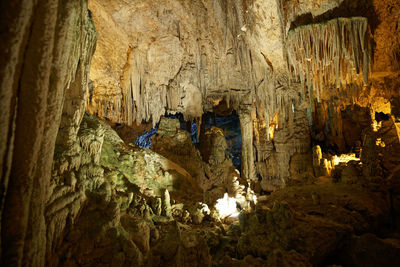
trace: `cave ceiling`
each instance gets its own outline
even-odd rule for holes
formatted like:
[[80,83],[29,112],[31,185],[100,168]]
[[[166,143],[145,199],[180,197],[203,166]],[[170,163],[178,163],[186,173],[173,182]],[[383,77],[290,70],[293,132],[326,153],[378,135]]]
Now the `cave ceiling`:
[[[398,22],[394,16],[387,17],[394,9],[395,2],[383,4],[379,1],[348,1],[310,0],[302,1],[266,0],[239,1],[227,0],[214,1],[210,0],[197,1],[160,0],[154,1],[90,0],[89,5],[99,37],[90,72],[90,93],[88,111],[113,121],[130,125],[147,121],[155,123],[166,113],[183,113],[186,119],[199,118],[204,111],[210,110],[223,99],[237,110],[241,106],[257,105],[259,113],[263,113],[265,117],[273,117],[276,112],[282,113],[282,105],[290,106],[291,102],[310,106],[314,98],[329,101],[339,95],[343,95],[342,103],[354,103],[355,98],[363,99],[363,90],[353,88],[367,85],[371,70],[378,72],[397,72],[399,67],[395,59],[399,52],[399,37],[386,38],[390,33],[389,29],[399,32]],[[308,41],[311,54],[301,59],[292,57],[303,52]],[[334,93],[322,89],[330,87],[342,88]],[[358,82],[360,71],[364,78],[364,83]],[[332,51],[336,45],[337,50],[343,46],[343,51]],[[304,91],[305,83],[310,89]],[[364,100],[363,104],[371,104]],[[297,96],[301,91],[302,97]]]

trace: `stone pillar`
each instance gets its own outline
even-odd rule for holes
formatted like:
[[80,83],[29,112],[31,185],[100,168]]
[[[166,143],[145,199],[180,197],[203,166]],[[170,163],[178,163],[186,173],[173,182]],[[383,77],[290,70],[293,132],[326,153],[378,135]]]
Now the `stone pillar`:
[[0,100],[5,113],[0,116],[0,157],[0,165],[2,172],[0,183],[1,245],[0,266],[44,266],[46,247],[46,224],[44,214],[49,189],[54,150],[62,112],[66,91],[77,89],[85,91],[87,84],[86,76],[89,69],[89,63],[95,48],[95,30],[88,11],[87,0],[71,1],[48,0],[26,1],[17,0],[15,1],[2,1],[0,5],[1,24],[5,30],[0,33],[1,39],[6,41],[0,45],[0,72],[7,75],[0,75],[1,95],[7,96]]
[[257,180],[255,165],[254,160],[253,133],[253,129],[252,114],[253,110],[250,106],[246,106],[240,108],[238,113],[240,121],[241,135],[242,142],[241,155],[241,173],[242,177],[255,181]]

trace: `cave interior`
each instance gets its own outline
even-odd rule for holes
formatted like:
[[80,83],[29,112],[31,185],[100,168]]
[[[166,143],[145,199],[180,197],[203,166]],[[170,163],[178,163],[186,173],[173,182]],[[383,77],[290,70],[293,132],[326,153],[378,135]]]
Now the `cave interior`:
[[351,266],[400,266],[400,0],[14,0],[0,2],[0,232],[0,266]]

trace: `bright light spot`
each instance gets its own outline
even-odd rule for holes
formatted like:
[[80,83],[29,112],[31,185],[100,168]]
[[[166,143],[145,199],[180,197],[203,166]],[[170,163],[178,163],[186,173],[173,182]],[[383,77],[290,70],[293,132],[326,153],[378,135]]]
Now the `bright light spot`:
[[252,198],[253,198],[254,205],[255,204],[257,204],[257,196],[254,194]]
[[383,142],[381,138],[377,138],[376,143],[377,146],[384,147],[386,146],[384,142]]
[[238,177],[234,176],[233,179],[233,184],[236,188],[240,186],[240,184],[238,180]]
[[355,153],[350,153],[348,154],[342,154],[338,156],[336,154],[334,157],[334,163],[335,165],[339,165],[341,163],[348,163],[348,162],[353,160],[356,161],[360,161],[360,159],[355,156]]
[[237,208],[236,199],[231,197],[230,196],[229,198],[227,193],[225,193],[223,198],[217,200],[216,206],[215,206],[219,214],[219,218],[224,219],[222,218],[233,217],[237,217],[239,214],[240,213]]
[[274,136],[274,131],[278,129],[278,115],[279,114],[275,113],[273,119],[270,123],[268,128],[269,134],[269,140],[273,140]]
[[245,24],[242,28],[241,26],[241,30],[244,32],[248,31],[247,30],[246,26]]
[[270,126],[269,127],[269,136],[270,140],[273,140],[274,136],[274,130],[275,132],[274,125]]
[[200,203],[202,213],[205,214],[209,215],[211,212],[207,204],[200,202],[199,205]]
[[382,126],[382,121],[377,122],[376,120],[373,120],[372,125],[373,131],[377,132]]
[[294,113],[295,112],[295,108],[293,102],[292,104],[292,112]]

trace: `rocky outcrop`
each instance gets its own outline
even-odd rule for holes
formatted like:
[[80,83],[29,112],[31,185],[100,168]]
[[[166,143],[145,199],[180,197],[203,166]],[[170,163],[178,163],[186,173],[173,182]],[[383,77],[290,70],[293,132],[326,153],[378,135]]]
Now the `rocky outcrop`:
[[[123,188],[130,185],[137,187],[143,193],[148,191],[147,194],[163,198],[165,190],[168,190],[175,198],[181,201],[186,199],[197,200],[201,200],[201,190],[196,181],[186,169],[159,154],[147,149],[136,151],[131,151],[125,148],[121,139],[108,126],[107,130],[113,133],[108,135],[118,137],[117,143],[108,137],[103,146],[100,163],[102,167],[106,169],[105,175],[106,179],[115,183],[117,187]],[[123,180],[125,184],[119,184]]]
[[[65,175],[65,187],[79,188],[82,202],[66,204],[68,194],[54,202],[66,208],[51,218],[59,218],[51,229],[57,229],[66,221],[70,223],[64,226],[64,236],[57,242],[50,264],[74,266],[86,264],[124,265],[129,264],[153,266],[199,264],[206,266],[213,264],[232,265],[276,266],[281,264],[310,266],[317,264],[331,263],[331,256],[336,255],[334,265],[349,262],[356,264],[362,261],[363,242],[365,233],[373,233],[379,236],[387,235],[391,221],[391,207],[387,200],[391,193],[384,187],[365,184],[366,181],[353,176],[351,184],[342,179],[341,183],[326,182],[316,185],[288,187],[261,198],[253,212],[242,212],[239,216],[239,223],[228,219],[222,223],[205,210],[203,204],[195,204],[195,192],[200,189],[186,186],[177,186],[176,179],[171,183],[171,176],[181,180],[178,168],[175,172],[164,168],[163,161],[170,167],[175,164],[147,149],[133,151],[124,145],[116,133],[104,122],[87,114],[82,122],[78,136],[82,159],[86,158],[88,163],[81,163],[75,175]],[[211,169],[209,182],[214,182],[208,194],[209,198],[222,180],[213,177],[225,177],[224,169],[230,166],[222,148],[226,147],[221,129],[212,126],[205,134],[205,139],[215,147],[206,151]],[[154,139],[157,148],[164,153],[171,151],[169,155],[176,155],[177,151],[190,151],[190,137],[180,139],[176,136],[186,136],[184,130],[180,130],[178,119],[161,119],[158,134]],[[252,197],[251,192],[245,192],[237,180],[229,184],[229,178],[225,188],[246,211],[246,204]],[[374,245],[394,256],[396,251],[396,237],[383,241],[375,237]],[[162,150],[163,140],[170,145],[168,149]],[[49,211],[57,206],[53,204],[48,206]],[[188,140],[180,144],[178,140]],[[391,139],[389,133],[385,140]],[[67,217],[60,216],[68,213]]]
[[[256,212],[244,215],[240,218],[242,230],[242,235],[239,240],[237,249],[240,256],[250,255],[273,260],[277,255],[283,263],[297,259],[296,265],[308,266],[322,264],[329,261],[330,256],[340,254],[341,249],[352,239],[352,234],[361,234],[367,232],[373,232],[379,234],[385,234],[384,229],[379,226],[387,224],[390,220],[388,207],[383,197],[378,197],[380,193],[369,192],[360,186],[325,184],[288,188],[272,194],[267,201],[259,204]],[[330,264],[343,264],[337,255]]]
[[[259,136],[255,143],[257,154],[257,172],[261,178],[260,183],[263,190],[268,191],[272,191],[291,183],[291,180],[305,180],[309,175],[313,176],[312,167],[310,145],[310,134],[308,124],[307,109],[295,108],[293,105],[293,109],[289,111],[288,121],[278,120],[276,116],[274,121],[268,126],[262,116],[258,121],[256,128]],[[278,124],[288,125],[286,127]]]
[[200,153],[194,146],[189,133],[185,130],[180,129],[180,123],[178,119],[162,118],[156,134],[153,138],[151,148],[152,150],[181,166],[194,178],[203,191],[207,189],[207,183],[206,172],[207,166],[202,160]]
[[[168,239],[171,234],[167,225],[156,228],[155,224],[167,224],[173,220],[191,221],[200,223],[204,216],[203,211],[195,207],[202,199],[201,190],[188,172],[175,163],[152,151],[145,149],[134,151],[127,147],[116,133],[108,124],[93,116],[86,114],[81,122],[77,136],[68,149],[61,147],[55,157],[50,195],[46,208],[45,216],[47,225],[47,264],[65,266],[91,264],[123,265],[128,264],[142,266],[148,259],[155,267],[160,249],[170,254],[169,247],[164,244],[163,237]],[[179,231],[175,238],[180,248],[177,258],[171,258],[174,262],[187,261],[179,257],[189,257],[193,247],[192,241],[186,241]],[[204,253],[199,255],[199,259],[204,257],[205,262],[209,262],[209,254],[205,247]],[[160,236],[159,228],[166,230]],[[199,243],[204,241],[198,236]]]
[[[49,190],[49,197],[46,204],[45,218],[47,227],[46,231],[47,259],[48,264],[56,264],[54,256],[64,236],[63,235],[76,221],[81,212],[87,200],[87,193],[96,189],[104,182],[104,170],[100,165],[100,157],[104,140],[105,133],[105,129],[101,124],[94,120],[85,119],[79,126],[79,131],[75,137],[64,144],[56,147],[56,153],[54,159],[52,177]],[[67,148],[65,144],[71,145]]]

